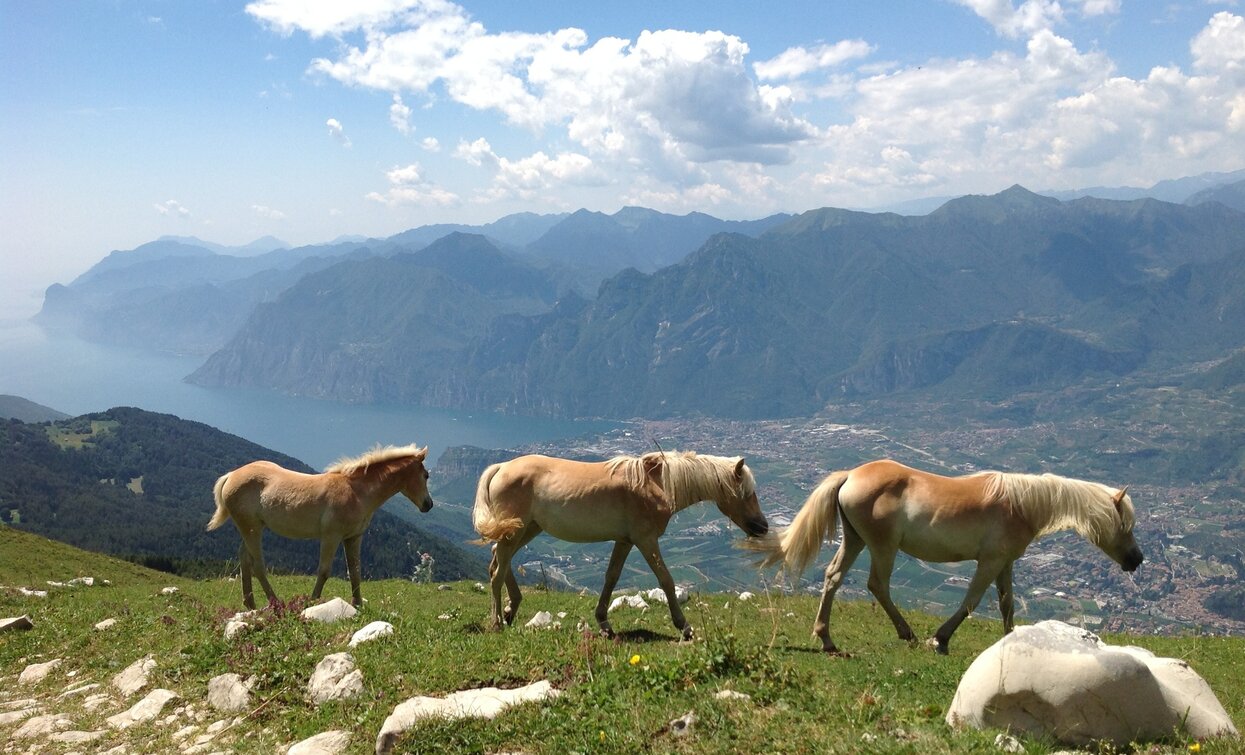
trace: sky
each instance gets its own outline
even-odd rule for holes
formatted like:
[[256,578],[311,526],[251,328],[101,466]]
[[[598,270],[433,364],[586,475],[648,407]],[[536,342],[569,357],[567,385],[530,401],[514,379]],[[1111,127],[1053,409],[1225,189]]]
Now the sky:
[[434,222],[486,223],[513,212],[615,211],[628,204],[742,220],[829,206],[866,209],[923,197],[995,193],[1017,182],[1034,190],[1151,185],[1160,180],[1245,167],[1245,8],[1240,0],[1137,2],[1126,0],[797,0],[780,3],[674,0],[603,3],[413,0],[198,0],[0,0],[0,294],[12,309],[36,311],[47,284],[68,282],[114,249],[129,249],[168,234],[237,245],[270,234],[296,246],[350,235],[383,236]]

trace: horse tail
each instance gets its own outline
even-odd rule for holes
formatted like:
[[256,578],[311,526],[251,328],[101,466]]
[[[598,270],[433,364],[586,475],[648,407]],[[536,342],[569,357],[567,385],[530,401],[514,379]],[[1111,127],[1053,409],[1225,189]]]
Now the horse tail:
[[482,474],[478,482],[472,514],[473,526],[481,536],[474,544],[483,544],[499,541],[524,527],[521,517],[501,517],[495,509],[490,492],[491,482],[503,465],[499,463],[489,466]]
[[837,471],[826,477],[811,493],[790,525],[775,530],[763,538],[749,538],[740,543],[741,547],[761,553],[762,557],[757,565],[763,568],[781,564],[789,571],[797,575],[803,572],[809,563],[816,555],[827,538],[832,537],[836,528],[839,490],[848,478],[848,471]]
[[229,477],[228,473],[218,478],[214,485],[213,492],[216,508],[213,516],[207,525],[206,530],[211,531],[217,529],[230,519],[230,513],[224,502],[223,489]]

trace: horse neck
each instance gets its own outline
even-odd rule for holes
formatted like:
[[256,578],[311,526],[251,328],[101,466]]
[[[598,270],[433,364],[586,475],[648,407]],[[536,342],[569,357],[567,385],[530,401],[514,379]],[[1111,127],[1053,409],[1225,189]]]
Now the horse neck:
[[1113,524],[1110,512],[1105,509],[1099,511],[1100,503],[1092,491],[1093,483],[1061,477],[1003,473],[1001,483],[1014,509],[1019,512],[1038,537],[1060,531],[1072,529],[1095,543],[1104,530]]
[[[716,499],[724,493],[723,485],[716,475],[716,470],[708,469],[704,462],[694,466],[677,470],[669,465],[663,474],[662,485],[671,504],[673,514],[699,503]],[[680,463],[687,464],[689,460],[680,460]]]
[[401,490],[400,476],[406,469],[408,463],[400,463],[392,461],[373,465],[365,469],[356,477],[352,479],[352,483],[359,497],[369,509],[373,511]]

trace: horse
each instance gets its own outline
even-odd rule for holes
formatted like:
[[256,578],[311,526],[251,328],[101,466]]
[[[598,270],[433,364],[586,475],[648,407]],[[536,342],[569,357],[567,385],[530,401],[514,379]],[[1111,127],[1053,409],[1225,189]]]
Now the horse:
[[215,530],[231,518],[242,536],[239,554],[244,604],[249,610],[255,607],[252,589],[252,568],[271,603],[278,598],[268,579],[262,551],[262,533],[265,527],[287,538],[320,540],[320,558],[312,600],[318,599],[329,576],[337,547],[344,542],[354,607],[361,607],[360,576],[360,542],[377,508],[400,491],[424,513],[434,506],[427,489],[428,473],[424,465],[428,449],[409,445],[377,447],[357,457],[340,459],[321,474],[306,474],[289,470],[269,461],[253,461],[220,477],[214,485],[215,513],[207,525],[207,531]]
[[914,634],[891,599],[888,587],[897,550],[928,562],[977,561],[977,567],[962,603],[928,641],[939,654],[948,654],[951,635],[978,604],[992,581],[997,588],[1004,635],[1014,629],[1013,564],[1034,540],[1049,533],[1073,528],[1128,572],[1134,572],[1145,558],[1133,535],[1135,515],[1127,490],[1046,473],[1042,475],[990,472],[948,477],[917,470],[884,458],[828,475],[812,492],[790,525],[742,546],[763,554],[761,568],[782,563],[790,573],[801,574],[828,536],[833,536],[837,518],[843,522],[843,540],[825,572],[821,602],[813,628],[827,653],[840,653],[829,633],[829,617],[834,596],[855,559],[866,546],[872,562],[867,586],[885,611],[902,640],[915,641]]
[[[693,637],[693,629],[683,615],[672,578],[657,544],[673,515],[695,503],[713,499],[719,510],[749,536],[765,535],[769,525],[758,504],[754,477],[743,458],[703,455],[692,452],[653,452],[637,457],[620,455],[604,462],[584,462],[531,454],[488,467],[479,478],[472,521],[484,544],[493,543],[493,554],[489,569],[492,601],[491,620],[494,631],[513,623],[522,597],[510,564],[515,553],[542,531],[570,542],[615,542],[594,616],[604,636],[614,636],[607,618],[609,600],[633,545],[639,549],[664,591],[673,623],[685,640]],[[504,583],[510,603],[502,612],[501,591]]]

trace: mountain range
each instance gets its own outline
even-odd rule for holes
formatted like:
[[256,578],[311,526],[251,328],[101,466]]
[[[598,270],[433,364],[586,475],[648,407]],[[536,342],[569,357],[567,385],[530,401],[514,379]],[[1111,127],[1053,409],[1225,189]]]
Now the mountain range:
[[993,395],[1226,357],[1245,343],[1245,215],[1214,202],[1188,206],[1151,200],[1116,201],[1087,198],[1063,202],[1014,187],[997,195],[957,198],[929,215],[912,217],[823,209],[788,218],[756,236],[719,232],[682,261],[647,274],[631,267],[605,280],[592,300],[571,293],[560,295],[548,269],[506,254],[482,236],[453,235],[421,251],[379,260],[348,261],[306,279],[254,313],[246,325],[190,379],[201,384],[266,386],[296,394],[348,400],[390,400],[563,416],[655,417],[689,413],[748,418],[807,415],[833,399],[914,390]]

